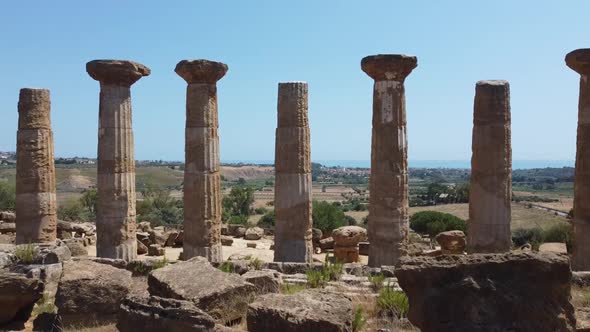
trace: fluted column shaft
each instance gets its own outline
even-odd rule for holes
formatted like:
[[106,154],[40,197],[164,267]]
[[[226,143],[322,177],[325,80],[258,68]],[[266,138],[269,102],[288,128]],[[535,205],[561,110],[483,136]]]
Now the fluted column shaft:
[[110,60],[96,60],[87,63],[87,70],[91,77],[100,82],[97,177],[97,257],[123,259],[128,261],[137,257],[136,227],[136,202],[134,146],[130,86],[141,77],[151,74],[149,69],[143,65],[128,61]]
[[135,236],[136,224],[136,202],[135,179],[134,147],[132,121],[130,87],[101,84],[98,144],[97,187],[98,196],[97,213],[97,257],[120,258],[128,260],[136,258],[136,240]]
[[187,81],[185,144],[184,203],[184,223],[183,258],[188,259],[195,256],[205,257],[212,262],[222,262],[221,231],[221,217],[222,213],[221,200],[221,180],[219,150],[217,89],[216,82],[224,76],[227,70],[227,65],[207,60],[182,60],[176,67],[175,72]]
[[512,191],[511,172],[512,168],[511,135],[510,92],[509,83],[505,81],[481,81],[476,84],[474,108],[470,189],[469,206],[469,217],[467,241],[467,248],[469,253],[499,253],[509,251],[512,243],[510,230],[511,216],[511,197]]
[[373,106],[371,160],[371,171],[369,185],[370,196],[369,201],[368,234],[370,243],[369,252],[369,266],[376,267],[384,265],[395,265],[404,251],[404,245],[407,240],[409,217],[407,143],[405,97],[404,80],[417,65],[417,59],[411,56],[399,55],[378,55],[364,58],[361,64],[363,70],[375,80],[373,92]]
[[35,243],[49,243],[55,241],[57,220],[56,209],[56,192],[53,135],[51,128],[50,113],[50,91],[43,89],[21,89],[18,102],[19,122],[17,136],[17,162],[16,185],[16,244]]
[[590,271],[590,49],[579,49],[569,53],[565,59],[568,66],[575,71],[580,74],[577,135],[577,142],[575,174],[573,218],[573,232],[574,236],[572,257],[571,261],[572,269],[576,271]]
[[308,87],[306,82],[291,82],[289,83],[279,83],[278,98],[278,125],[276,131],[275,160],[275,195],[274,202],[276,223],[275,230],[275,244],[274,261],[285,262],[313,262],[312,227],[312,202],[311,191],[312,187],[310,145],[310,134],[308,120]]

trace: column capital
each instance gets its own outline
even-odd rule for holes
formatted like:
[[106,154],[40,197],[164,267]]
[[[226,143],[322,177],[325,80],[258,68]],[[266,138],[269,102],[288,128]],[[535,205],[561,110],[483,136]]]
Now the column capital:
[[581,75],[590,75],[590,47],[585,49],[578,49],[571,52],[566,55],[565,60],[567,66]]
[[380,54],[376,55],[368,56],[362,59],[361,63],[361,67],[364,72],[376,81],[380,81],[387,80],[403,82],[407,76],[411,73],[413,69],[417,67],[417,59],[415,56],[399,54]]
[[224,77],[228,69],[227,65],[223,63],[202,59],[197,59],[195,60],[182,60],[175,66],[175,72],[185,80],[188,84],[197,83],[203,83],[214,84],[219,80]]
[[86,63],[86,69],[89,75],[94,79],[105,84],[110,84],[130,87],[134,83],[144,76],[149,76],[151,72],[149,68],[139,63],[125,60],[94,60]]

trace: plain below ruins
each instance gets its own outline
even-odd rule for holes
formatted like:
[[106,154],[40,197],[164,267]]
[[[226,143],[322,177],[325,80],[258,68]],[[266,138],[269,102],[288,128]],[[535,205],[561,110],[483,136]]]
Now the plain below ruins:
[[[51,331],[178,331],[450,331],[590,331],[584,323],[590,314],[575,309],[572,288],[590,286],[590,49],[578,49],[566,55],[565,64],[580,75],[580,81],[572,247],[570,253],[540,252],[513,245],[511,235],[512,166],[510,84],[503,80],[483,80],[475,83],[468,224],[466,232],[455,230],[441,232],[432,240],[409,230],[408,147],[404,82],[419,65],[416,56],[393,54],[372,55],[362,59],[361,68],[373,81],[372,142],[367,226],[342,226],[324,235],[312,222],[312,172],[308,96],[309,88],[306,82],[280,82],[278,86],[274,195],[275,227],[264,228],[222,223],[222,199],[217,82],[227,74],[228,64],[207,60],[181,60],[174,70],[186,83],[185,161],[183,187],[184,220],[180,228],[154,227],[138,218],[134,146],[132,113],[131,88],[140,79],[149,79],[149,67],[127,60],[96,60],[86,63],[86,71],[99,85],[96,224],[58,220],[50,90],[23,88],[19,94],[16,166],[16,211],[0,212],[0,232],[15,237],[0,246],[0,330]],[[272,253],[267,260],[236,252],[236,248],[267,250]],[[439,243],[435,250],[419,246],[432,241]],[[168,258],[173,249],[177,257]]]

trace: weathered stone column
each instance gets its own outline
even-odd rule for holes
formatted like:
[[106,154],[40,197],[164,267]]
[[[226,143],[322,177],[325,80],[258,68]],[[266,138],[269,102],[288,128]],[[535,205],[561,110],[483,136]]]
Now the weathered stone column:
[[371,171],[369,187],[370,195],[369,201],[368,234],[370,244],[369,255],[369,266],[378,267],[385,265],[394,265],[403,252],[403,246],[407,239],[409,219],[407,144],[405,98],[404,80],[417,66],[417,60],[416,56],[398,55],[375,55],[363,58],[361,64],[362,70],[374,79],[371,161]]
[[573,270],[580,271],[586,271],[590,270],[590,49],[578,49],[567,54],[565,59],[567,66],[581,75],[580,80],[579,102],[578,107],[577,146],[575,174],[573,223],[574,239],[573,253],[571,263]]
[[221,183],[219,153],[218,118],[217,88],[215,83],[227,73],[228,66],[222,63],[205,60],[182,60],[176,65],[175,72],[187,82],[185,145],[184,198],[184,223],[183,258],[188,259],[195,256],[205,257],[211,262],[222,262],[221,229]]
[[16,205],[16,244],[35,243],[47,243],[55,241],[57,220],[56,209],[56,194],[53,135],[51,128],[50,113],[50,91],[43,89],[20,89],[18,108],[19,116],[17,139]]
[[511,154],[511,134],[510,95],[509,82],[500,80],[477,81],[475,93],[472,145],[472,150],[467,247],[468,253],[498,253],[510,251],[511,245],[511,234],[510,230],[511,216],[511,195],[512,191],[511,178],[512,159]]
[[310,145],[310,133],[308,121],[308,84],[303,82],[290,82],[286,83],[279,83],[278,96],[278,123],[276,133],[275,156],[275,194],[274,203],[276,220],[274,261],[281,262],[312,262],[313,258],[312,229],[312,208],[311,191],[312,187]]
[[131,260],[137,256],[136,231],[136,205],[134,148],[130,86],[142,77],[150,75],[150,69],[143,65],[131,61],[109,60],[95,60],[87,63],[86,68],[89,75],[100,83],[99,125],[98,140],[97,191],[98,195],[97,214],[97,257]]

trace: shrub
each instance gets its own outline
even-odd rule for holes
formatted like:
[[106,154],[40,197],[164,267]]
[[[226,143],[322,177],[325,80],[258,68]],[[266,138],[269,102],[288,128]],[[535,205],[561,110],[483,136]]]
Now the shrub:
[[268,209],[264,207],[259,207],[254,210],[255,214],[266,214],[268,211]]
[[531,245],[534,250],[538,250],[539,245],[543,242],[543,231],[537,227],[538,228],[524,229],[520,228],[516,229],[512,232],[512,241],[515,247],[519,247],[524,245],[527,243],[531,244]]
[[237,224],[244,225],[248,224],[248,216],[244,215],[233,215],[229,218],[228,223],[231,224]]
[[5,210],[14,211],[15,209],[15,200],[16,196],[15,187],[3,181],[0,181],[0,211],[7,211]]
[[380,313],[389,316],[400,318],[405,318],[409,309],[409,304],[408,299],[405,293],[401,291],[394,290],[393,288],[388,286],[389,287],[382,288],[377,298],[376,303]]
[[258,226],[266,228],[273,228],[275,225],[275,212],[274,210],[266,212],[259,220],[258,225]]
[[344,212],[341,209],[334,205],[324,201],[314,201],[312,214],[313,222],[314,227],[320,229],[325,234],[329,233],[333,230],[339,227],[347,225],[346,224]]
[[256,270],[260,270],[262,269],[263,261],[256,257],[249,259],[249,266],[255,269]]
[[357,332],[361,331],[366,323],[366,319],[363,316],[363,311],[361,306],[358,306],[356,311],[355,314],[354,319],[352,322],[352,326],[353,332]]
[[465,221],[451,214],[434,211],[423,211],[413,214],[410,218],[410,228],[419,233],[428,234],[432,237],[436,236],[438,233],[453,230],[460,230],[464,232],[466,231],[466,225]]
[[558,242],[565,243],[568,251],[570,253],[573,245],[573,231],[572,226],[568,223],[559,223],[547,229],[543,232],[543,242]]
[[356,219],[354,217],[347,215],[345,215],[345,223],[350,226],[356,226],[357,224]]
[[18,245],[15,249],[14,254],[17,259],[20,263],[31,264],[35,259],[38,253],[38,251],[37,247],[32,244],[25,244],[21,245]]
[[225,261],[220,265],[218,269],[222,271],[223,272],[230,273],[234,273],[235,271],[234,266],[231,262]]

